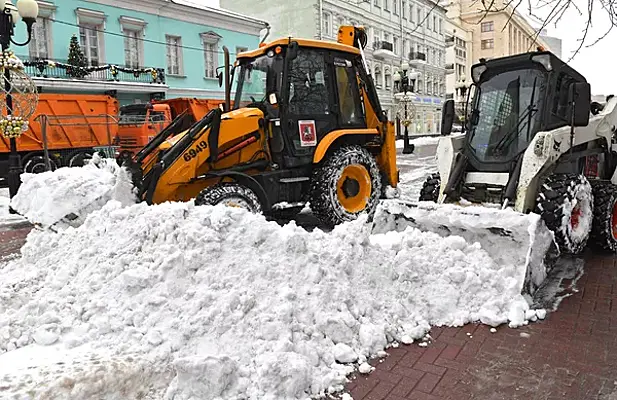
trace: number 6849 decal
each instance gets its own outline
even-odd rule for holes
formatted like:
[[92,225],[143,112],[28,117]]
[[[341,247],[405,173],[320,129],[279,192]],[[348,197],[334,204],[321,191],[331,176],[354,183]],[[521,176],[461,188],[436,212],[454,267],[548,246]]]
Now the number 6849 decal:
[[196,155],[201,152],[207,148],[207,144],[206,141],[200,141],[196,146],[190,149],[186,152],[183,155],[184,160],[188,162],[189,161],[194,158],[198,156]]

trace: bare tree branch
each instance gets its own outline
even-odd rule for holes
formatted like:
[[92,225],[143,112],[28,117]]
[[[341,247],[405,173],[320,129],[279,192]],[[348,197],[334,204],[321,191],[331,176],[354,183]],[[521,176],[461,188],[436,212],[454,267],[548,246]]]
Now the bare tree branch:
[[[477,24],[481,24],[490,14],[508,12],[509,16],[503,30],[511,23],[518,9],[523,7],[528,14],[537,20],[543,21],[541,27],[535,30],[534,34],[528,37],[535,43],[544,29],[550,24],[557,26],[569,11],[577,13],[584,21],[581,36],[577,39],[578,45],[569,57],[568,62],[572,60],[583,48],[588,48],[607,38],[609,34],[617,25],[617,0],[587,0],[586,8],[581,4],[582,0],[571,0],[473,0],[472,7],[482,15]],[[606,16],[611,24],[602,34],[595,38],[591,38],[592,16],[596,18]],[[579,30],[575,27],[571,28]]]

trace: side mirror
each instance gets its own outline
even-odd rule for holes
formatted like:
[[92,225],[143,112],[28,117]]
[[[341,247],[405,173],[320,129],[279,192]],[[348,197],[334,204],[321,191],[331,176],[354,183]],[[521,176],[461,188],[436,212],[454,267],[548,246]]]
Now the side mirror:
[[446,136],[451,134],[454,120],[455,113],[454,100],[450,99],[445,101],[442,109],[441,128],[441,135]]
[[[569,106],[568,113],[569,117],[572,118],[571,123],[575,126],[587,126],[589,122],[591,109],[591,92],[589,83],[583,82],[577,82],[570,85],[570,88],[568,102]],[[574,110],[571,110],[571,106],[574,101]]]
[[216,74],[218,81],[219,87],[222,87],[223,83],[223,74],[221,72],[217,72],[217,76]]
[[271,105],[274,105],[278,103],[278,101],[276,93],[272,92],[274,93],[270,93],[269,97],[269,101]]

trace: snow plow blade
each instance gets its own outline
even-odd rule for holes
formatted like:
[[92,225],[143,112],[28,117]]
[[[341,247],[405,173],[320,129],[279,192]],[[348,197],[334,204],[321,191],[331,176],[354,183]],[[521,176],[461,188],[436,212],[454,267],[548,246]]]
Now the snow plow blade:
[[403,231],[409,227],[436,233],[443,237],[453,235],[462,237],[469,243],[478,243],[498,265],[503,265],[513,268],[513,273],[520,285],[520,293],[532,296],[544,280],[559,254],[553,234],[537,214],[525,214],[513,211],[476,206],[440,205],[428,202],[408,203],[397,200],[384,202],[374,217],[372,233],[377,234],[389,231]]

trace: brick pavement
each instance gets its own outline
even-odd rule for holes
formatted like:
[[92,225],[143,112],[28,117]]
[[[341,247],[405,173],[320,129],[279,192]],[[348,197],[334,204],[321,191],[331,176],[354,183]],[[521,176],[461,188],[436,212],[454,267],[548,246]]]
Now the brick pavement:
[[[458,328],[436,327],[431,330],[432,341],[425,349],[416,345],[402,346],[388,351],[389,356],[379,361],[370,362],[377,368],[368,376],[356,375],[346,387],[355,400],[402,400],[406,399],[429,400],[449,399],[456,400],[478,399],[495,400],[555,400],[559,399],[580,400],[617,400],[617,258],[587,256],[584,274],[577,284],[579,291],[561,303],[557,312],[548,314],[546,319],[516,330],[501,325],[494,334],[485,325],[471,324]],[[5,257],[19,251],[30,228],[26,225],[0,229],[0,256]]]
[[411,399],[434,400],[445,399],[462,400],[471,399],[594,400],[617,400],[617,304],[617,258],[588,256],[585,265],[585,273],[577,284],[579,292],[563,300],[556,312],[547,314],[547,319],[516,329],[500,326],[494,334],[484,325],[472,324],[457,328],[433,328],[430,333],[434,341],[425,349],[414,344],[389,350],[389,356],[381,362],[371,362],[377,368],[369,376],[356,376],[347,387],[355,400],[396,400]]

